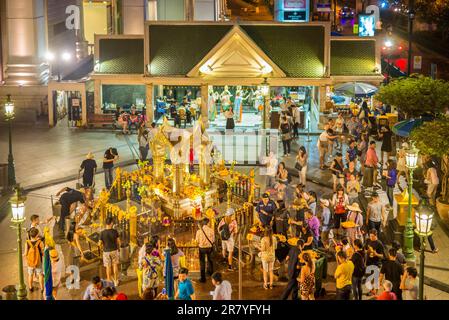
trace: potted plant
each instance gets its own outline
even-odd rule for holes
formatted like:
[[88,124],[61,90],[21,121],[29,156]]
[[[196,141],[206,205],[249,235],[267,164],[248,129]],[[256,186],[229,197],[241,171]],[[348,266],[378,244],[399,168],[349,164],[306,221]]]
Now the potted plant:
[[445,220],[449,220],[449,140],[447,137],[449,130],[449,118],[443,117],[433,121],[425,123],[418,128],[414,129],[411,134],[411,139],[415,141],[416,145],[422,154],[441,158],[441,172],[440,183],[442,188],[441,191],[441,197],[437,197],[437,211],[441,218]]

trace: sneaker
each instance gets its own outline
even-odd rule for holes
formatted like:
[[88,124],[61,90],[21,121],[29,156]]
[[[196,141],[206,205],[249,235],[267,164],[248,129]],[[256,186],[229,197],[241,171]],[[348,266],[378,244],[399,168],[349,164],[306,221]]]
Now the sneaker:
[[439,249],[438,248],[434,248],[436,249],[432,250],[432,253],[435,254],[439,252]]

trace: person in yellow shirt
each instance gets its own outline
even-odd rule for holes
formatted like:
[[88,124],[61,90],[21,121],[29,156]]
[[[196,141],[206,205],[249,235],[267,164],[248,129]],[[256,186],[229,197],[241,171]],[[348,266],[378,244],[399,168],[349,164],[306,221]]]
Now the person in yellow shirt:
[[354,266],[352,261],[348,260],[346,253],[343,251],[339,251],[337,254],[337,258],[338,266],[335,272],[334,276],[336,280],[336,300],[350,300],[350,297],[352,285],[352,275],[354,270]]

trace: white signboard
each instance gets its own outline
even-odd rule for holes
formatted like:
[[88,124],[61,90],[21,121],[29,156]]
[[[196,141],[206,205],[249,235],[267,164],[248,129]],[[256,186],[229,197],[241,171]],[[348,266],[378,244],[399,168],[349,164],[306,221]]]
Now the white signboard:
[[417,70],[421,70],[422,66],[422,56],[414,56],[413,61],[413,69]]

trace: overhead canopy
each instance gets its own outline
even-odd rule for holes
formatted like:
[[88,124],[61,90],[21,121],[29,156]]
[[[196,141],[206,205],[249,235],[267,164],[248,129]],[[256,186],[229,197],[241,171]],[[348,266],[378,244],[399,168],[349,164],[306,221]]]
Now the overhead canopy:
[[350,96],[360,97],[365,96],[370,96],[377,92],[378,88],[372,85],[366,83],[354,82],[349,82],[347,83],[339,84],[334,87],[334,92],[345,95]]
[[410,134],[412,130],[422,125],[423,121],[422,119],[409,119],[397,123],[393,126],[392,131],[397,135],[403,137],[409,137]]

